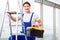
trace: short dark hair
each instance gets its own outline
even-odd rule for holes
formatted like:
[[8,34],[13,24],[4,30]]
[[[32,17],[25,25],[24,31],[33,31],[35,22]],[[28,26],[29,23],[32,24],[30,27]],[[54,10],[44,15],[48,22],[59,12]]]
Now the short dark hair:
[[30,6],[32,5],[28,2],[24,2],[23,5],[23,7],[26,3],[27,4]]

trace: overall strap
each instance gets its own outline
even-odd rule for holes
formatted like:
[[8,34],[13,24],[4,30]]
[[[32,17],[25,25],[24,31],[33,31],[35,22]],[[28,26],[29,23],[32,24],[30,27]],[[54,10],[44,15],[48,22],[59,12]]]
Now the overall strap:
[[22,18],[24,15],[24,13],[22,13]]
[[33,11],[30,19],[30,23],[31,22],[34,12]]

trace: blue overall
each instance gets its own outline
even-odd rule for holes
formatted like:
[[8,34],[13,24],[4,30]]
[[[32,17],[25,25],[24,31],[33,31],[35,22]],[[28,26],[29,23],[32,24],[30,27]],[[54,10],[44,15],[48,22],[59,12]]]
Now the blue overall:
[[[31,26],[31,22],[34,12],[32,14],[29,22],[23,22],[24,26],[22,27],[22,32],[21,33],[24,33],[24,29],[26,33],[26,28]],[[26,40],[24,35],[18,35],[18,38],[17,38],[18,40]],[[27,37],[27,40],[35,40],[35,37]],[[12,40],[16,40],[16,35],[14,35],[12,36]],[[22,14],[22,19],[24,17],[24,13]],[[8,39],[11,40],[11,37]],[[25,28],[25,29],[24,28]]]
[[[31,26],[32,17],[33,17],[34,11],[31,16],[31,14],[30,21],[29,22],[23,22],[24,26],[22,27],[22,33],[24,33],[24,30],[25,30],[25,33],[26,33],[26,28]],[[28,40],[35,40],[35,37],[27,37]],[[22,18],[24,17],[24,14],[22,14]],[[25,29],[24,29],[25,28]]]
[[[31,17],[29,22],[23,22],[24,26],[22,28],[22,33],[24,33],[24,30],[25,30],[26,33],[26,28],[31,26],[31,21],[34,13],[32,13]],[[22,19],[24,15],[25,14],[22,14]],[[24,28],[25,28],[25,29],[24,29]]]

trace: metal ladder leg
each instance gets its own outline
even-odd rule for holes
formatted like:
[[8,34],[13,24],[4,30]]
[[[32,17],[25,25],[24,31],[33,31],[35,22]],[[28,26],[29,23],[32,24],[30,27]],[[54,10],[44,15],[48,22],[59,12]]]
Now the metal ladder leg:
[[[22,16],[21,17],[22,26],[25,25],[23,24],[23,19]],[[25,34],[25,40],[27,40],[27,37],[25,33],[25,30],[24,30],[24,34]],[[19,9],[20,9],[20,4],[19,4],[19,0],[18,0]],[[23,0],[22,0],[22,4],[23,4]],[[22,12],[23,12],[23,8],[22,8]],[[21,15],[23,15],[21,14]],[[23,6],[23,5],[22,6]],[[24,28],[25,29],[25,28]]]
[[[11,40],[12,40],[12,32],[11,21],[9,17],[9,22],[10,30]],[[8,10],[9,11],[10,11],[9,6],[9,0],[7,0]]]
[[0,39],[2,34],[4,22],[6,12],[7,4],[6,2],[6,5],[4,15],[3,19],[1,28],[0,37]]
[[[0,39],[2,34],[4,22],[6,11],[7,6],[8,6],[8,11],[9,9],[9,8],[8,4],[9,6],[8,1],[8,0],[7,1],[7,2],[4,14],[3,20],[1,28],[0,37]],[[9,18],[10,25],[9,23],[10,29],[11,34],[10,32],[11,36],[12,35],[12,31],[10,19]]]

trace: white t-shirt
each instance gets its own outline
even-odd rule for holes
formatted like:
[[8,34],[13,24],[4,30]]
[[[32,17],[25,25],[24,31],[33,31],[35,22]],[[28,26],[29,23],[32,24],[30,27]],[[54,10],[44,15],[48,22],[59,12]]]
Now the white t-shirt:
[[[32,12],[30,13],[24,13],[23,20],[23,22],[29,22],[31,18]],[[35,21],[39,19],[39,16],[35,13],[34,12],[31,23],[33,25],[37,22]]]

